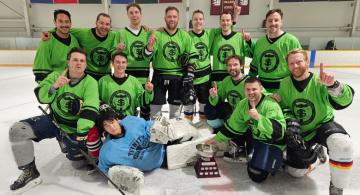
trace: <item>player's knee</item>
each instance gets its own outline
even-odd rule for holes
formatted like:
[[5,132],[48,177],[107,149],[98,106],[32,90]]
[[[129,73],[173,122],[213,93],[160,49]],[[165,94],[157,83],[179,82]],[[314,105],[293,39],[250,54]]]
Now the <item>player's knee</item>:
[[252,181],[257,182],[255,183],[259,183],[265,180],[266,180],[267,177],[269,173],[267,171],[258,169],[258,168],[253,167],[249,165],[248,164],[247,169],[248,175]]
[[330,159],[332,159],[338,161],[352,161],[353,151],[354,150],[352,141],[348,135],[339,133],[337,133],[330,135],[326,140],[329,152]]
[[285,169],[287,173],[293,177],[298,178],[302,177],[307,173],[308,169],[300,169],[289,166],[286,166]]
[[30,125],[24,122],[16,122],[10,127],[9,132],[9,138],[10,142],[16,142],[26,140],[33,138],[34,138],[34,134],[32,129]]

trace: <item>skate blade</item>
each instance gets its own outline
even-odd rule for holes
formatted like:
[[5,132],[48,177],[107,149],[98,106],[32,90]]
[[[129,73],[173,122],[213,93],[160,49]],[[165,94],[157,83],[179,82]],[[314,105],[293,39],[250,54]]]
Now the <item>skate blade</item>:
[[224,156],[223,159],[224,161],[228,163],[239,164],[239,163],[241,164],[245,164],[249,161],[245,158],[242,158],[234,160],[233,158],[229,158]]
[[42,183],[42,181],[40,177],[37,178],[31,181],[21,188],[13,191],[12,192],[13,195],[21,194],[33,188]]

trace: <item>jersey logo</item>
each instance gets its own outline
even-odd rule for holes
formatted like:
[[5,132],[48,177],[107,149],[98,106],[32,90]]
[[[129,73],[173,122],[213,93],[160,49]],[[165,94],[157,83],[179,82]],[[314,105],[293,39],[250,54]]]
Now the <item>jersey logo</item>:
[[316,115],[315,107],[313,103],[310,101],[309,100],[300,98],[295,100],[292,105],[292,109],[295,116],[299,121],[301,125],[306,125],[311,123],[314,119]]
[[224,44],[226,45],[222,45],[218,50],[217,57],[220,63],[224,64],[226,63],[226,59],[230,56],[235,54],[235,49],[233,48],[234,47],[228,44]]
[[134,158],[132,159],[140,160],[142,159],[144,155],[145,149],[149,147],[149,139],[147,138],[143,135],[144,136],[140,136],[132,141],[130,144],[128,155],[128,156]]
[[238,91],[232,90],[228,92],[226,97],[228,102],[234,110],[234,107],[235,109],[237,103],[242,99],[241,95]]
[[136,41],[132,43],[130,47],[130,54],[135,60],[140,61],[144,60],[143,51],[143,50],[145,46],[146,45],[142,42],[140,41]]
[[260,67],[262,71],[266,73],[270,73],[274,71],[278,67],[279,63],[279,57],[275,51],[273,50],[266,50],[261,54],[260,61]]
[[208,48],[206,44],[202,42],[199,42],[195,44],[195,48],[196,48],[199,55],[199,61],[203,62],[204,61],[207,59],[208,55]]
[[66,92],[62,94],[56,99],[56,104],[58,109],[65,115],[75,116],[75,115],[79,114],[80,110],[81,110],[82,102],[81,98],[74,94],[72,93]]
[[102,47],[97,47],[93,49],[90,54],[90,59],[93,64],[98,67],[104,67],[108,65],[109,65],[110,59],[111,59],[110,52],[106,49]]
[[176,42],[170,41],[171,42],[167,42],[163,47],[163,55],[165,58],[167,60],[171,62],[176,62],[179,54],[180,54],[180,48],[178,44]]
[[130,108],[132,102],[130,94],[126,91],[122,90],[117,90],[111,95],[110,100],[110,104],[111,108],[113,108],[118,115],[122,117],[125,116],[125,112]]

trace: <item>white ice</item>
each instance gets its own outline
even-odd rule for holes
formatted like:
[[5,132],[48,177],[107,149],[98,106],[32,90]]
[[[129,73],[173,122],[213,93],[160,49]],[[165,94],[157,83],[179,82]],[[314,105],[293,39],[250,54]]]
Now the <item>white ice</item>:
[[[293,178],[282,172],[268,178],[264,183],[256,184],[248,178],[245,164],[230,164],[217,159],[221,173],[221,178],[196,179],[193,167],[171,170],[159,169],[145,175],[145,184],[140,193],[144,195],[181,195],[186,194],[193,195],[224,194],[228,195],[235,194],[249,194],[294,195],[305,194],[309,195],[328,194],[328,189],[330,177],[328,164],[322,165],[305,177],[298,179]],[[0,178],[0,194],[11,194],[9,186],[20,174],[13,158],[8,137],[8,130],[12,123],[22,119],[41,114],[37,107],[38,103],[34,95],[33,90],[36,85],[30,68],[0,68],[0,87],[1,91],[0,100],[0,129],[3,136],[0,137]],[[56,140],[52,139],[35,144],[36,163],[43,180],[42,184],[24,193],[37,195],[44,194],[64,194],[68,195],[87,194],[121,194],[115,190],[109,187],[106,182],[99,174],[87,175],[85,171],[75,170],[71,167],[70,163],[60,151]],[[334,72],[338,80],[350,84],[355,90],[355,97],[351,106],[344,110],[335,112],[337,122],[343,125],[350,134],[355,146],[354,162],[351,182],[349,188],[345,189],[344,194],[360,195],[360,170],[359,166],[360,156],[360,116],[360,103],[359,99],[360,87],[360,69],[330,69],[326,71]]]

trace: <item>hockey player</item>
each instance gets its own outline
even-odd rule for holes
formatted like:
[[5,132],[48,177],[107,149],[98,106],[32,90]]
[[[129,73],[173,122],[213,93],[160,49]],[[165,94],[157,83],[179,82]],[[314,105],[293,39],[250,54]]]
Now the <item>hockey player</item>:
[[52,32],[51,38],[47,41],[41,41],[38,46],[33,65],[33,72],[35,76],[35,81],[39,83],[41,81],[47,77],[51,72],[56,71],[60,72],[64,71],[67,66],[67,61],[66,57],[70,50],[74,47],[78,47],[79,45],[77,40],[74,36],[69,33],[71,26],[71,16],[69,12],[63,9],[59,9],[54,11],[54,24],[56,28],[55,32]]
[[[17,164],[22,173],[19,177],[10,187],[12,191],[20,193],[36,185],[41,183],[40,174],[37,169],[35,163],[34,150],[33,141],[38,142],[44,139],[57,137],[59,139],[63,139],[67,149],[67,157],[75,168],[79,168],[85,165],[85,159],[78,150],[80,149],[86,151],[86,137],[88,129],[94,126],[97,115],[99,104],[98,94],[97,90],[98,86],[96,80],[84,73],[86,66],[86,55],[84,51],[74,47],[68,54],[68,69],[62,73],[54,72],[47,76],[38,86],[34,91],[40,103],[46,104],[50,104],[51,116],[42,115],[22,120],[13,124],[10,129],[9,136],[14,157]],[[60,125],[61,130],[54,125],[50,117],[54,119]],[[73,140],[69,140],[65,138],[64,133],[68,134]]]
[[214,144],[217,142],[221,142],[226,141],[239,134],[245,134],[246,131],[250,130],[252,135],[252,139],[254,147],[254,151],[251,159],[247,166],[248,174],[253,181],[258,182],[265,180],[269,173],[275,173],[281,165],[282,159],[282,152],[285,148],[285,146],[281,144],[285,130],[285,120],[280,107],[275,100],[270,97],[263,94],[261,84],[258,78],[254,77],[250,77],[245,80],[245,98],[238,103],[234,111],[230,117],[225,123],[224,127],[217,133],[214,139],[207,141],[208,144]]
[[146,172],[154,170],[161,167],[166,166],[166,157],[164,144],[171,145],[176,140],[183,139],[188,136],[192,132],[184,133],[180,131],[185,127],[192,127],[187,121],[174,119],[169,120],[162,116],[150,121],[145,121],[144,119],[132,116],[127,116],[119,121],[115,112],[107,105],[105,104],[100,107],[100,115],[96,124],[100,130],[105,131],[106,136],[106,140],[100,152],[99,163],[99,168],[112,179],[112,181],[126,191],[133,192],[141,186],[144,182],[144,176],[142,171]]
[[[87,66],[86,73],[98,80],[103,76],[111,74],[111,65],[110,67],[111,54],[116,49],[113,44],[115,37],[115,32],[110,32],[111,24],[111,18],[109,14],[103,13],[99,13],[96,18],[96,28],[71,28],[70,33],[76,37],[81,47],[87,51]],[[43,32],[42,40],[46,41],[49,37],[49,33]]]
[[[117,33],[115,41],[115,47],[117,47],[117,50],[122,52],[126,54],[128,58],[128,66],[126,70],[126,73],[133,76],[137,78],[144,87],[150,74],[150,59],[144,56],[144,49],[151,33],[145,28],[141,25],[142,15],[142,10],[139,4],[135,3],[131,3],[126,6],[127,14],[130,24],[129,26],[122,29]],[[144,118],[145,120],[149,120],[150,116],[150,105],[143,105],[140,109],[140,117]]]
[[258,76],[260,79],[265,89],[270,92],[276,92],[279,88],[281,79],[285,78],[285,77],[290,75],[285,58],[288,52],[295,48],[302,48],[297,38],[291,34],[282,30],[283,20],[283,12],[279,9],[274,9],[267,12],[266,17],[266,27],[267,31],[266,35],[258,39],[256,43],[254,48],[253,57],[252,61],[250,65],[249,76]]
[[[249,77],[241,72],[244,65],[241,64],[241,57],[237,55],[233,55],[229,56],[226,62],[227,66],[227,71],[229,75],[222,81],[218,83],[214,82],[214,86],[209,90],[209,104],[205,106],[205,113],[208,119],[207,122],[215,131],[215,133],[221,128],[224,122],[229,118],[236,106],[241,100],[245,98],[244,82]],[[246,162],[245,141],[250,138],[247,132],[244,136],[237,136],[233,138],[231,142],[231,146],[229,151],[224,153],[224,160],[230,162]],[[249,153],[251,152],[251,145],[249,141],[246,145]]]
[[[199,103],[199,109],[198,109],[200,121],[207,121],[204,113],[204,107],[208,102],[210,83],[211,66],[210,55],[210,48],[212,44],[214,37],[221,34],[221,28],[208,29],[204,29],[205,21],[203,12],[200,10],[195,10],[192,16],[192,20],[193,29],[189,33],[190,36],[199,56],[198,60],[196,62],[196,68],[194,72],[194,79],[193,83],[197,99]],[[185,118],[192,122],[193,118],[195,108],[195,104],[184,105],[184,114]],[[235,19],[239,13],[241,8],[234,4],[234,7]],[[236,19],[233,20],[236,21]]]
[[213,64],[211,76],[211,81],[220,81],[224,79],[227,75],[226,66],[226,60],[228,56],[235,55],[239,55],[242,59],[241,64],[244,65],[245,61],[245,56],[251,57],[252,55],[251,47],[253,47],[250,34],[242,32],[243,33],[236,32],[232,30],[232,26],[237,20],[233,18],[236,17],[241,13],[241,6],[234,10],[236,11],[234,15],[226,12],[220,15],[220,21],[221,33],[214,37],[213,43],[210,50],[213,57]]
[[145,105],[149,104],[152,100],[154,95],[153,90],[153,85],[149,80],[145,85],[145,91],[144,89],[139,81],[134,76],[126,74],[126,70],[128,65],[127,57],[124,53],[116,52],[112,57],[112,62],[114,67],[114,71],[113,75],[107,75],[100,79],[99,84],[99,90],[100,100],[105,103],[109,105],[114,109],[117,114],[119,119],[121,119],[127,116],[136,114],[136,108]]
[[349,184],[350,178],[350,174],[353,162],[353,145],[349,135],[343,127],[334,121],[333,109],[343,109],[350,105],[353,99],[354,91],[349,85],[336,80],[333,74],[325,72],[322,64],[320,64],[320,75],[309,72],[309,59],[306,51],[299,49],[294,49],[288,54],[286,58],[291,75],[287,77],[281,82],[279,93],[276,97],[280,102],[284,109],[284,113],[287,118],[287,133],[294,137],[304,138],[305,142],[303,147],[297,144],[288,144],[287,151],[287,165],[286,169],[289,174],[295,177],[302,177],[318,164],[316,156],[313,151],[310,150],[315,143],[327,147],[330,160],[329,160],[331,180],[330,181],[330,195],[337,195],[342,194],[343,189]]
[[115,112],[110,108],[106,108],[107,105],[102,105],[100,109],[100,115],[97,122],[97,127],[106,132],[107,136],[106,140],[100,151],[99,162],[99,167],[104,173],[109,175],[113,182],[125,191],[133,192],[140,187],[140,185],[144,183],[144,177],[142,171],[151,171],[160,167],[164,161],[165,153],[164,145],[150,142],[150,129],[153,124],[153,121],[145,121],[144,119],[133,116],[127,116],[121,120],[119,120]]
[[[154,85],[154,99],[151,105],[151,117],[158,113],[161,113],[162,105],[168,102],[169,104],[169,114],[170,118],[177,118],[176,114],[180,114],[180,105],[182,102],[182,97],[185,92],[181,94],[183,82],[182,80],[183,74],[183,68],[178,62],[178,57],[183,54],[195,54],[196,50],[188,33],[178,28],[177,28],[179,17],[179,10],[175,7],[167,7],[165,11],[165,17],[166,27],[164,27],[162,31],[157,31],[149,37],[149,42],[145,49],[145,52],[148,57],[153,56],[153,64],[154,72],[152,82]],[[193,64],[195,60],[190,60],[190,64]],[[166,93],[168,90],[168,97],[166,102]]]

